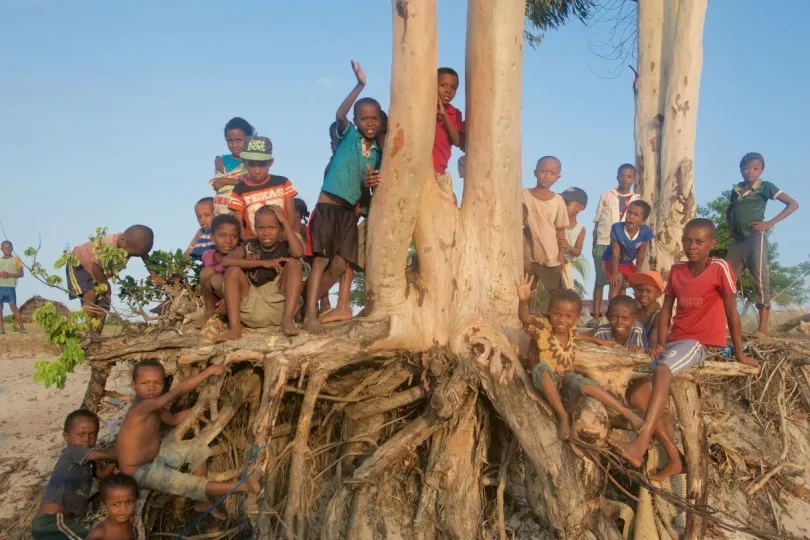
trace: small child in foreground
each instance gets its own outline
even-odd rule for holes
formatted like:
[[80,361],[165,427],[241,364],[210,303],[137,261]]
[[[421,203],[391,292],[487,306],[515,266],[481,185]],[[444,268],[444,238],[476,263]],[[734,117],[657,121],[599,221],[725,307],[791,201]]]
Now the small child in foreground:
[[290,336],[299,334],[294,319],[303,287],[303,275],[301,258],[304,254],[304,248],[282,209],[276,206],[266,206],[259,209],[255,216],[256,237],[235,249],[221,261],[225,268],[224,281],[224,296],[230,331],[217,337],[216,342],[241,338],[241,324],[254,328],[261,328],[280,324],[284,334]]
[[[303,326],[307,330],[317,334],[327,331],[318,319],[317,303],[345,273],[349,267],[357,264],[359,239],[355,207],[359,202],[364,189],[375,187],[380,182],[379,171],[381,152],[377,139],[381,125],[381,106],[376,100],[369,98],[357,99],[365,86],[367,78],[360,65],[353,61],[351,66],[358,82],[336,111],[337,128],[339,141],[333,161],[329,168],[316,205],[309,220],[307,239],[307,255],[313,257],[312,270],[308,280]],[[348,121],[348,113],[354,107],[354,125]]]
[[660,310],[658,299],[664,291],[664,283],[660,273],[653,271],[633,273],[627,277],[627,281],[633,288],[635,298],[640,307],[638,321],[644,327],[644,350],[652,349],[657,343],[656,327]]
[[577,221],[577,215],[586,208],[588,199],[587,194],[581,188],[573,187],[565,190],[561,194],[566,206],[568,217],[568,224],[564,231],[564,238],[558,241],[564,256],[563,273],[563,283],[565,288],[574,290],[575,284],[572,262],[581,257],[585,236],[585,227]]
[[199,227],[200,227],[189,244],[184,254],[191,257],[194,261],[200,261],[204,252],[214,248],[215,247],[211,238],[211,225],[214,218],[214,199],[209,196],[198,201],[194,208]]
[[117,459],[114,451],[94,449],[99,429],[99,419],[93,412],[80,409],[70,413],[65,420],[63,435],[67,447],[62,450],[43,494],[38,516],[32,522],[32,535],[35,540],[48,540],[86,538],[88,531],[81,522],[87,512],[93,477],[104,478],[114,470],[114,463],[96,467],[96,464],[105,461],[112,462]]
[[611,299],[608,307],[607,316],[609,323],[579,334],[578,339],[584,342],[593,343],[609,347],[624,346],[632,352],[641,352],[645,351],[644,342],[644,327],[638,322],[637,317],[639,306],[636,300],[626,295],[618,295]]
[[[75,247],[72,254],[78,259],[79,265],[74,267],[71,263],[66,265],[67,287],[70,299],[81,299],[82,310],[89,316],[95,318],[101,322],[97,330],[100,334],[107,313],[111,305],[111,289],[107,276],[98,259],[94,242],[90,241]],[[105,244],[114,246],[127,251],[127,258],[138,257],[145,261],[153,246],[154,234],[151,228],[143,225],[133,225],[123,232],[106,236],[103,240]],[[105,284],[106,290],[101,298],[97,298],[96,286]],[[150,271],[155,282],[156,275]]]
[[[768,248],[766,232],[798,209],[799,204],[793,199],[773,184],[760,178],[765,166],[764,157],[757,153],[747,153],[740,162],[740,171],[744,180],[733,187],[726,215],[728,230],[734,241],[725,258],[731,266],[737,278],[741,277],[743,271],[747,268],[753,277],[756,306],[759,313],[758,333],[767,336],[769,331],[770,300]],[[771,220],[765,222],[764,217],[766,205],[769,200],[778,200],[785,205],[781,212]]]
[[128,475],[117,473],[109,476],[101,482],[100,493],[101,504],[107,516],[105,520],[94,527],[87,536],[87,540],[130,540],[134,538],[133,531],[134,517],[136,510],[136,504],[138,496],[138,487],[136,481]]
[[[677,374],[704,361],[707,354],[707,347],[726,347],[726,322],[728,327],[737,361],[759,369],[759,363],[743,353],[741,325],[736,303],[736,291],[733,271],[727,262],[710,256],[710,251],[716,247],[715,226],[709,219],[697,218],[687,223],[682,236],[683,249],[688,262],[675,263],[671,268],[665,291],[665,297],[658,323],[658,342],[650,351],[654,372],[652,377],[628,386],[628,400],[635,408],[646,409],[644,423],[635,439],[629,442],[610,442],[624,458],[635,467],[640,466],[653,434],[663,443],[670,462],[657,474],[650,477],[662,481],[682,471],[682,461],[669,437],[665,411],[672,381]],[[673,320],[672,315],[677,300],[677,309]]]
[[[120,471],[134,478],[142,489],[155,490],[196,501],[195,510],[204,512],[209,506],[209,498],[221,496],[232,491],[236,493],[245,492],[258,493],[261,487],[254,473],[245,483],[207,481],[207,461],[211,454],[210,448],[200,439],[177,441],[160,439],[161,422],[174,427],[188,416],[190,409],[171,414],[167,407],[178,398],[195,390],[209,378],[222,376],[227,368],[221,364],[210,365],[202,371],[185,379],[164,394],[165,370],[158,360],[144,360],[137,363],[133,370],[132,386],[135,393],[135,400],[124,417],[117,439],[116,449]],[[219,519],[225,518],[216,508],[210,514]],[[186,464],[191,474],[178,472]]]
[[609,281],[609,299],[625,292],[626,288],[625,277],[636,272],[636,268],[644,265],[650,241],[654,238],[653,230],[645,224],[651,212],[651,206],[645,201],[638,200],[630,203],[627,208],[624,222],[617,222],[611,228],[610,236],[611,242],[610,248],[605,251],[602,257],[603,270]]
[[219,299],[224,298],[224,277],[225,269],[222,263],[225,257],[238,247],[240,235],[240,223],[235,216],[228,214],[222,214],[214,218],[211,226],[212,238],[215,248],[204,252],[202,256],[203,269],[200,274],[200,283],[204,304],[204,313],[197,321],[196,326],[200,328],[217,312]]
[[639,426],[642,420],[595,381],[572,370],[575,357],[576,324],[582,307],[581,298],[573,291],[565,289],[552,292],[547,316],[536,318],[529,313],[527,301],[532,295],[532,285],[533,277],[526,275],[518,287],[519,309],[519,318],[523,325],[523,329],[533,340],[538,352],[538,361],[532,368],[532,378],[534,386],[538,389],[555,412],[558,419],[558,432],[561,440],[568,440],[570,433],[569,416],[562,402],[571,404],[581,395],[587,395],[599,401],[625,417],[635,426]]
[[11,311],[17,323],[18,330],[22,334],[28,333],[24,326],[21,315],[17,307],[16,291],[17,279],[24,277],[23,263],[15,256],[13,256],[13,247],[11,241],[5,240],[0,246],[2,250],[2,257],[0,257],[0,335],[5,334],[5,329],[3,321],[3,304],[8,304]]
[[209,185],[215,190],[214,205],[215,214],[219,215],[232,213],[228,207],[231,191],[241,182],[246,170],[242,161],[241,153],[244,149],[247,137],[254,136],[255,131],[252,125],[240,117],[235,117],[228,122],[224,129],[225,138],[230,154],[223,154],[215,158],[215,177],[209,181]]
[[565,257],[559,245],[565,238],[564,230],[570,224],[565,202],[561,196],[550,190],[560,177],[561,167],[560,160],[553,156],[545,156],[538,161],[535,170],[537,185],[533,188],[523,189],[521,198],[523,209],[523,223],[528,229],[529,242],[524,244],[524,266],[524,272],[533,275],[538,282],[542,282],[546,290],[550,293],[564,288],[562,265]]

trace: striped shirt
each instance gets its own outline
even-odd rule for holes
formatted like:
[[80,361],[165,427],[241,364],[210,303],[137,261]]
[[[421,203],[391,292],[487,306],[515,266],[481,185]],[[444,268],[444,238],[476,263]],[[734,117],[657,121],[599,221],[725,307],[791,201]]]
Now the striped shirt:
[[200,228],[190,246],[192,250],[190,254],[191,258],[198,261],[201,260],[202,254],[207,250],[216,248],[211,238],[211,230]]
[[[623,344],[624,347],[637,346],[645,348],[645,340],[644,327],[639,322],[635,322],[632,326]],[[612,329],[610,325],[600,325],[597,329],[593,337],[601,340],[614,341]]]

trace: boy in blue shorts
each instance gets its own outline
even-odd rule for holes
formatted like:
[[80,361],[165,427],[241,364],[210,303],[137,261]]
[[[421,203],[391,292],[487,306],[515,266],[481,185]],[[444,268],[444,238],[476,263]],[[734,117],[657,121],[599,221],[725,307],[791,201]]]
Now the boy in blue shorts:
[[627,208],[624,221],[613,224],[610,233],[611,245],[603,254],[601,264],[610,284],[609,295],[610,299],[624,293],[627,286],[625,278],[636,272],[636,268],[644,264],[649,243],[654,237],[652,230],[645,223],[651,212],[651,206],[644,201],[637,200],[630,203]]
[[17,257],[13,255],[13,247],[11,242],[7,240],[1,243],[2,255],[0,258],[0,335],[6,334],[3,321],[3,304],[8,304],[16,320],[20,334],[27,334],[19,311],[17,308],[16,290],[17,280],[24,276],[24,272],[22,263]]
[[[735,241],[726,254],[726,260],[732,267],[737,278],[747,268],[753,277],[757,308],[759,312],[758,334],[768,335],[771,294],[769,284],[767,231],[798,209],[798,203],[770,182],[762,180],[760,176],[764,169],[764,157],[757,153],[747,153],[740,162],[740,171],[744,180],[733,187],[726,215],[729,233]],[[768,200],[778,200],[786,206],[779,214],[769,221],[763,219]]]
[[[338,108],[336,115],[339,142],[316,205],[312,212],[307,231],[307,255],[313,257],[312,270],[308,280],[303,328],[317,334],[327,331],[317,318],[317,303],[342,276],[350,265],[355,266],[358,261],[358,231],[355,207],[360,200],[364,188],[374,187],[380,183],[379,170],[381,159],[381,149],[376,139],[381,126],[382,111],[379,102],[370,98],[357,99],[366,84],[366,77],[359,63],[352,61],[352,67],[358,82]],[[349,122],[347,114],[354,105],[354,124]]]
[[646,409],[644,422],[633,442],[610,442],[629,463],[636,467],[640,466],[653,434],[662,442],[670,462],[652,478],[660,482],[682,471],[682,463],[677,450],[672,443],[665,412],[671,384],[677,374],[704,361],[707,354],[707,347],[726,348],[726,327],[727,323],[737,361],[758,368],[760,364],[743,353],[741,325],[736,305],[736,291],[734,274],[728,262],[710,256],[710,251],[716,247],[715,226],[710,219],[698,218],[687,223],[682,236],[683,248],[687,261],[673,264],[665,290],[665,297],[657,325],[658,342],[651,350],[653,374],[651,378],[628,386],[627,399],[635,408]]

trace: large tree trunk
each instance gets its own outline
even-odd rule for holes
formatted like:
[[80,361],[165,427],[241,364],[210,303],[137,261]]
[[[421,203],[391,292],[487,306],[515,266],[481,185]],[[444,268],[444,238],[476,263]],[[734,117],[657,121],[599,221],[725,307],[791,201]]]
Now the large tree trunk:
[[[636,71],[637,77],[634,83],[635,101],[635,130],[636,164],[638,171],[637,193],[655,208],[658,202],[660,178],[660,161],[661,131],[663,116],[663,97],[662,88],[666,88],[666,71],[662,61],[665,0],[646,0],[638,3],[637,18],[638,59]],[[657,227],[658,212],[652,212],[648,223],[655,231]]]
[[661,180],[658,200],[656,226],[656,238],[652,245],[650,261],[651,267],[665,272],[682,257],[681,236],[685,224],[694,217],[696,208],[694,189],[694,154],[696,135],[698,102],[702,61],[702,37],[708,0],[679,1],[673,43],[668,59],[669,71],[666,76],[665,108],[661,152]]

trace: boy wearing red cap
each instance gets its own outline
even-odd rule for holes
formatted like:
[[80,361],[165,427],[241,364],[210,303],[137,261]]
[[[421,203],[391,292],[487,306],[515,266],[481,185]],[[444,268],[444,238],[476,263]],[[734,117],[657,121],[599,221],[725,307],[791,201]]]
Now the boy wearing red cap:
[[639,303],[640,310],[638,316],[638,322],[644,327],[643,342],[645,351],[652,348],[657,344],[656,327],[660,307],[658,300],[663,293],[664,289],[663,279],[659,273],[654,271],[631,273],[627,278],[628,283],[633,287],[635,300]]

